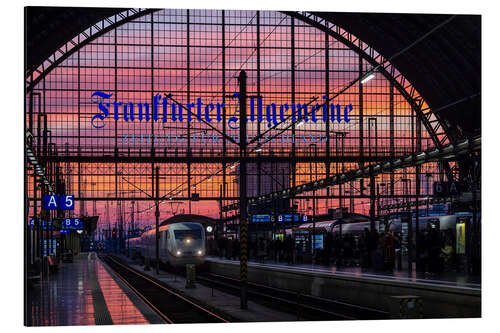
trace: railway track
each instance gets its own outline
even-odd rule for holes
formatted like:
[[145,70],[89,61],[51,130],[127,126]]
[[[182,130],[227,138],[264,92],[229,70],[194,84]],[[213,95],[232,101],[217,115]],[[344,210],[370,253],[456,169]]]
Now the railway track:
[[188,299],[165,285],[161,282],[134,269],[114,258],[110,256],[102,256],[101,259],[115,272],[117,276],[147,304],[164,319],[166,323],[224,323],[229,321],[222,316]]
[[[249,282],[247,285],[247,292],[249,299],[261,304],[284,311],[297,313],[297,320],[335,320],[388,319],[389,315],[387,312],[329,299],[308,295],[286,290]],[[240,291],[239,280],[232,278],[211,273],[197,274],[197,282],[232,294],[239,295]]]

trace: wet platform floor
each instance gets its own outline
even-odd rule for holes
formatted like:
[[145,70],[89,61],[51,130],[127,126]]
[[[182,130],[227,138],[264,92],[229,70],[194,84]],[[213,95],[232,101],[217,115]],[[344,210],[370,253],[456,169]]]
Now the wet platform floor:
[[27,298],[28,304],[27,325],[32,326],[96,325],[127,324],[145,324],[162,322],[155,317],[151,309],[147,308],[137,297],[133,298],[131,294],[117,278],[113,277],[95,255],[83,253],[75,256],[73,263],[65,263],[61,265],[59,271],[51,274],[28,290]]
[[[341,267],[334,265],[329,266],[313,264],[289,264],[285,262],[267,261],[263,263],[250,260],[247,265],[257,267],[293,270],[300,272],[329,274],[346,277],[351,277],[371,279],[375,280],[392,281],[412,283],[421,285],[442,286],[477,290],[481,290],[481,277],[468,275],[458,272],[450,272],[432,275],[421,273],[414,270],[410,273],[406,270],[380,271],[358,267]],[[207,257],[208,261],[232,263],[239,264],[239,261],[220,258],[221,257]]]

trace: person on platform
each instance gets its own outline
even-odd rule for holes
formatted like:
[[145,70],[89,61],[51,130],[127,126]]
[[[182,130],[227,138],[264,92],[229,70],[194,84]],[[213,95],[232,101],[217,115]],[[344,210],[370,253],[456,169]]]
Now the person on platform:
[[393,237],[391,233],[387,233],[384,238],[384,265],[386,270],[390,270],[392,271],[394,267],[395,257],[395,250],[394,241]]
[[451,247],[451,242],[447,239],[444,244],[444,245],[441,249],[441,253],[440,255],[443,261],[444,271],[447,272],[451,270],[453,260],[454,250],[452,246]]

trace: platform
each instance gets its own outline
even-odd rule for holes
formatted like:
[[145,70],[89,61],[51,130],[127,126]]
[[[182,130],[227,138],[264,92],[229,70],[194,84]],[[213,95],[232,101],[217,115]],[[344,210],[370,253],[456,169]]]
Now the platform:
[[129,289],[109,271],[105,267],[94,254],[83,253],[75,256],[73,263],[64,263],[59,270],[28,290],[28,312],[27,325],[32,326],[96,325],[164,323],[162,319],[145,304]]
[[[425,285],[436,286],[445,286],[475,290],[481,290],[481,279],[477,277],[455,272],[450,272],[430,275],[414,271],[410,274],[406,270],[380,271],[358,267],[346,266],[341,267],[334,265],[329,266],[313,264],[289,264],[284,262],[266,261],[263,263],[249,260],[249,265],[256,267],[272,267],[303,272],[329,274],[333,274],[339,276],[363,278],[387,281],[406,282]],[[209,257],[208,260],[215,262],[230,262],[239,264],[239,261],[224,259],[217,257]]]
[[[252,282],[303,293],[310,295],[338,300],[357,305],[369,307],[384,311],[389,311],[389,297],[393,296],[408,295],[420,296],[424,303],[424,316],[428,318],[477,317],[481,316],[481,287],[480,280],[456,274],[430,277],[413,272],[411,275],[403,271],[385,272],[365,271],[358,267],[347,267],[325,266],[306,264],[291,264],[271,262],[261,263],[249,261],[248,266],[248,280]],[[235,278],[239,278],[239,261],[222,259],[210,256],[207,260],[208,269],[213,273]]]

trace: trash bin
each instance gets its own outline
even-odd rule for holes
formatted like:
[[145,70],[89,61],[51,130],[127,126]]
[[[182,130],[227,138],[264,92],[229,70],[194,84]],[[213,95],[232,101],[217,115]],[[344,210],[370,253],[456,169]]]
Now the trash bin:
[[422,299],[418,296],[391,296],[389,300],[390,304],[389,303],[390,317],[392,319],[412,319],[423,318],[423,306]]

